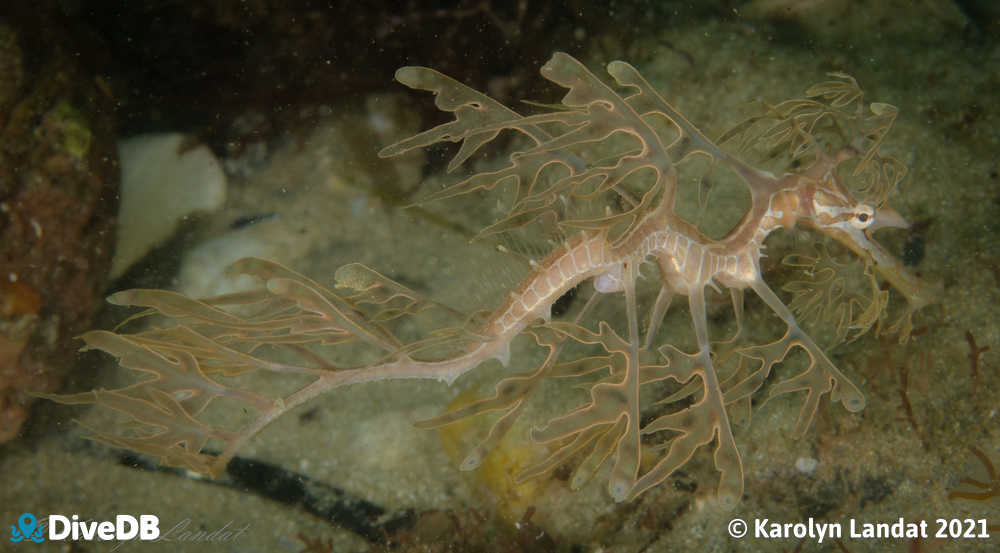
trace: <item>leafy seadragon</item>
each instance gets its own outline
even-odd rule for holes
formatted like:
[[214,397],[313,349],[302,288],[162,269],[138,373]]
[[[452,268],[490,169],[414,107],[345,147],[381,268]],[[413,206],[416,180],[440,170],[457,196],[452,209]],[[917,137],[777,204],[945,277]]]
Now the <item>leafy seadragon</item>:
[[[854,413],[866,405],[862,393],[825,355],[761,276],[761,248],[771,231],[801,223],[844,244],[908,301],[893,329],[905,338],[912,326],[911,314],[932,301],[932,292],[870,236],[879,227],[906,226],[901,216],[883,204],[906,171],[900,163],[878,151],[897,113],[887,104],[864,105],[855,80],[840,74],[806,92],[806,98],[784,102],[737,126],[721,139],[784,152],[801,163],[796,171],[778,175],[751,166],[714,143],[655,91],[631,65],[617,60],[606,67],[617,88],[599,79],[571,56],[558,52],[540,69],[543,77],[568,90],[558,107],[535,104],[540,113],[524,116],[432,69],[406,66],[395,78],[410,88],[433,92],[438,109],[454,114],[453,120],[386,147],[379,155],[389,157],[442,142],[461,143],[447,170],[454,171],[506,130],[520,136],[503,166],[470,174],[425,199],[435,201],[509,185],[514,191],[506,215],[479,233],[488,237],[555,220],[565,240],[537,261],[505,301],[478,318],[455,312],[357,263],[339,269],[333,290],[277,264],[259,259],[242,259],[232,270],[257,277],[263,285],[252,291],[198,300],[162,290],[131,290],[111,295],[111,303],[145,307],[168,318],[170,323],[133,333],[88,332],[84,342],[118,357],[122,366],[152,377],[123,388],[49,397],[65,403],[100,403],[126,413],[146,430],[135,433],[90,429],[92,437],[204,473],[219,474],[244,443],[274,419],[318,395],[346,385],[392,379],[435,379],[450,383],[489,360],[509,361],[511,341],[526,332],[548,355],[534,370],[501,378],[493,395],[417,424],[425,429],[494,411],[499,414],[487,435],[471,450],[460,468],[475,469],[521,415],[527,400],[545,379],[590,376],[590,399],[583,405],[532,430],[533,439],[550,445],[549,453],[519,474],[525,479],[574,461],[573,487],[579,487],[609,463],[608,491],[615,501],[629,500],[660,483],[688,461],[699,447],[715,442],[714,463],[721,475],[718,491],[723,502],[734,505],[743,491],[743,471],[726,406],[750,398],[793,348],[802,348],[810,359],[803,371],[770,387],[770,395],[806,392],[795,433],[804,433],[825,393]],[[757,362],[721,382],[714,365],[706,313],[705,288],[728,287],[738,316],[742,311],[742,290],[752,289],[788,328],[774,343],[737,349],[743,359]],[[723,237],[713,240],[674,211],[679,166],[700,157],[735,174],[749,191],[751,203],[740,221]],[[307,376],[311,380],[295,393],[277,399],[222,383],[228,375],[260,371]],[[698,348],[691,353],[658,342],[662,318],[676,295],[686,296]],[[220,428],[198,419],[214,398],[228,398],[255,410],[255,419],[243,429]],[[407,343],[393,331],[397,323],[433,308],[455,318],[454,326]],[[551,307],[562,296],[585,281],[593,282],[593,294],[571,320],[551,320]],[[640,265],[655,264],[660,291],[648,313],[641,313],[636,290]],[[668,380],[680,390],[659,402],[659,415],[644,424],[641,391]],[[331,362],[326,350],[345,346],[369,349],[377,360],[344,366]],[[615,297],[625,315],[624,328],[591,319],[597,301]],[[655,465],[641,468],[646,436],[666,432]],[[878,304],[866,311],[868,328],[885,316],[885,296],[879,288]],[[862,180],[869,201],[857,201],[840,180]],[[834,128],[846,143],[835,149],[816,137]],[[582,357],[580,343],[599,353]],[[444,347],[457,348],[457,353],[434,355]]]

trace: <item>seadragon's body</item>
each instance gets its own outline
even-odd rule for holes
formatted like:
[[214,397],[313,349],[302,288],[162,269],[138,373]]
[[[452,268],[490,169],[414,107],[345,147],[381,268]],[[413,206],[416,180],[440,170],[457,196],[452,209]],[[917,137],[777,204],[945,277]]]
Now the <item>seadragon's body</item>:
[[[541,70],[544,77],[568,89],[561,108],[525,117],[484,95],[428,68],[407,67],[396,78],[412,88],[433,91],[438,108],[454,113],[455,119],[383,149],[384,158],[442,142],[462,143],[448,170],[454,170],[503,131],[518,132],[530,145],[509,155],[506,167],[476,173],[430,196],[431,202],[511,183],[515,193],[507,216],[483,232],[496,235],[554,217],[566,238],[532,267],[503,303],[471,327],[448,334],[442,341],[460,345],[458,354],[426,359],[427,343],[404,344],[392,334],[389,322],[437,305],[366,267],[350,265],[338,271],[336,292],[275,264],[254,258],[238,262],[236,270],[260,277],[266,286],[254,292],[199,301],[162,291],[127,291],[111,297],[117,303],[150,307],[174,318],[178,325],[131,334],[88,332],[87,344],[118,356],[124,366],[167,375],[120,390],[58,397],[62,401],[106,404],[166,431],[133,438],[95,431],[95,437],[205,472],[218,473],[246,441],[276,417],[320,394],[345,385],[389,379],[436,379],[450,382],[491,359],[507,364],[513,339],[528,332],[549,354],[535,370],[501,379],[493,395],[418,424],[430,428],[496,410],[502,414],[461,466],[474,469],[509,429],[540,382],[547,378],[605,374],[591,385],[589,402],[532,430],[533,439],[553,445],[548,456],[522,471],[521,478],[535,476],[572,460],[577,466],[571,484],[578,488],[610,460],[609,492],[616,501],[628,500],[666,479],[702,446],[716,441],[715,466],[721,473],[720,498],[735,503],[743,489],[742,467],[726,408],[760,390],[772,369],[794,346],[804,349],[811,361],[802,372],[771,387],[770,396],[802,390],[806,397],[795,431],[806,430],[822,396],[828,393],[852,412],[864,408],[864,396],[800,327],[793,314],[764,281],[759,263],[765,239],[775,230],[801,223],[833,238],[864,259],[876,276],[903,295],[908,304],[893,329],[906,338],[912,313],[932,300],[929,290],[870,237],[875,228],[906,225],[900,216],[883,204],[905,170],[878,150],[896,114],[891,106],[873,103],[866,112],[855,82],[844,75],[810,89],[807,98],[772,106],[768,116],[749,120],[723,138],[728,141],[763,123],[769,146],[787,150],[804,168],[779,175],[752,167],[709,140],[625,62],[611,62],[607,71],[628,94],[617,92],[568,55],[557,53]],[[751,289],[788,327],[783,337],[771,344],[739,348],[740,356],[759,363],[720,382],[713,360],[706,311],[705,288],[728,288],[740,313],[743,289]],[[721,238],[711,239],[673,209],[680,165],[701,156],[735,174],[750,191],[750,205],[740,221]],[[316,378],[294,394],[275,400],[219,384],[207,375],[255,369],[309,375]],[[660,323],[674,296],[686,296],[698,346],[692,354],[657,343]],[[255,422],[237,432],[190,423],[214,396],[242,401],[259,411]],[[302,346],[321,339],[325,343],[360,342],[381,352],[381,361],[354,367],[333,366]],[[662,380],[675,380],[681,391],[664,401],[687,400],[643,425],[640,389]],[[641,264],[655,264],[660,291],[641,336],[636,288]],[[561,296],[587,280],[596,292],[572,321],[551,321],[551,307]],[[617,330],[606,322],[588,326],[587,317],[600,297],[621,297],[628,327]],[[653,467],[640,467],[644,434],[674,432]],[[879,325],[888,311],[881,289],[854,323],[863,330]],[[854,133],[842,146],[832,149],[814,137],[829,122]],[[581,218],[564,206],[610,198],[602,215]],[[262,343],[299,354],[302,363],[275,362],[264,357]],[[865,178],[870,201],[857,201],[840,180],[847,177]],[[604,349],[601,355],[572,358],[566,346],[572,342]],[[256,315],[237,315],[223,307],[259,305]],[[201,451],[212,440],[223,442],[222,454],[214,456]]]

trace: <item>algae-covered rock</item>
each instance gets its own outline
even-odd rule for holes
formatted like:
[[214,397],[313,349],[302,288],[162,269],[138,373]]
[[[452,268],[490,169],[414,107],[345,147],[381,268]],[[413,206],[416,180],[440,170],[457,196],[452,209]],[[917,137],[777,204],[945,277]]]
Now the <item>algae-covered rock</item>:
[[[118,178],[114,140],[114,99],[80,59],[81,50],[57,23],[39,13],[0,24],[0,443],[16,438],[28,416],[33,392],[56,391],[71,368],[77,345],[74,337],[90,326],[92,316],[106,287],[113,242]],[[100,43],[90,43],[91,52],[100,48]]]

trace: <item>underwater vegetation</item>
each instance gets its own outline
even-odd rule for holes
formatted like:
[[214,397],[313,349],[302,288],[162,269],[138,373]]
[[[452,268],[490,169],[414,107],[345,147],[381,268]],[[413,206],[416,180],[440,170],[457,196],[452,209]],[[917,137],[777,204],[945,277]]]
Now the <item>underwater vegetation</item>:
[[[123,413],[129,419],[117,428],[87,428],[89,437],[204,474],[217,475],[254,435],[290,410],[341,387],[388,380],[439,380],[450,384],[493,359],[510,368],[489,396],[467,401],[416,426],[438,429],[492,413],[489,430],[464,453],[461,470],[478,469],[509,433],[544,384],[570,382],[590,391],[580,405],[532,425],[530,439],[544,446],[535,460],[519,462],[518,483],[569,465],[569,487],[580,488],[598,474],[606,475],[609,496],[626,502],[670,478],[703,447],[712,448],[720,502],[733,506],[743,493],[743,464],[730,423],[730,408],[750,408],[751,398],[798,394],[803,400],[793,434],[805,434],[824,395],[855,413],[866,406],[863,393],[800,325],[799,318],[833,321],[836,343],[873,331],[905,342],[913,331],[913,314],[934,301],[934,289],[922,282],[872,237],[879,228],[908,226],[903,217],[886,204],[907,172],[901,162],[880,152],[898,112],[892,105],[866,102],[857,81],[841,73],[807,89],[804,97],[768,104],[714,142],[666,100],[631,65],[617,60],[606,67],[613,82],[604,82],[571,56],[557,52],[541,69],[542,76],[567,90],[559,105],[529,103],[531,114],[524,115],[430,68],[405,66],[395,76],[406,87],[433,92],[436,106],[454,119],[384,148],[379,155],[389,157],[444,143],[459,143],[446,171],[469,171],[422,200],[441,203],[462,196],[503,203],[503,214],[476,236],[525,253],[527,273],[502,301],[470,313],[442,304],[366,266],[352,263],[337,270],[332,288],[271,261],[250,257],[234,264],[231,272],[256,277],[256,289],[197,300],[166,290],[135,289],[112,294],[110,303],[145,309],[124,324],[143,318],[153,324],[135,331],[92,330],[82,336],[86,348],[105,351],[139,378],[122,388],[45,396],[63,403],[100,405]],[[766,282],[760,260],[769,234],[798,224],[828,238],[857,258],[852,264],[833,260],[826,249],[787,256],[786,263],[806,276],[785,286],[793,299],[786,305]],[[743,291],[750,289],[784,326],[782,337],[768,344],[747,343],[740,326],[734,336],[711,336],[706,299],[707,288],[729,291],[738,327],[743,315]],[[711,237],[697,222],[712,217],[713,203],[707,199],[696,222],[675,209],[676,197],[708,174],[736,183],[750,198],[739,219],[721,236]],[[696,344],[693,351],[681,349],[662,323],[675,297],[685,297]],[[285,396],[251,390],[238,376],[256,372],[274,373],[303,384]],[[536,367],[513,369],[511,343],[525,335],[542,354]],[[215,401],[252,415],[246,424],[227,427],[204,415]],[[510,147],[487,169],[468,168],[502,134]],[[582,305],[554,318],[551,309],[563,296],[578,288]],[[774,368],[795,351],[793,376],[779,378]],[[647,303],[638,289],[654,281],[656,299]],[[598,317],[598,303],[611,304],[618,317]],[[864,276],[860,289],[846,283],[855,268]],[[744,160],[755,156],[764,160],[759,167]]]

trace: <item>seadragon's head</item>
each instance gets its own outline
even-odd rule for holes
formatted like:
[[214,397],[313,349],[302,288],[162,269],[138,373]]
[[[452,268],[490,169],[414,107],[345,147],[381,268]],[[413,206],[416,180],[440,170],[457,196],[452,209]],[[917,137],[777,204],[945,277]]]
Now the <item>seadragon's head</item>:
[[884,198],[877,198],[857,200],[837,179],[835,168],[842,159],[830,159],[827,163],[817,162],[817,166],[827,166],[821,174],[802,175],[794,192],[794,203],[796,207],[797,222],[817,230],[840,243],[862,259],[883,279],[906,298],[908,304],[900,327],[896,328],[903,340],[910,334],[910,314],[932,303],[936,294],[936,288],[921,280],[905,267],[901,261],[873,238],[875,230],[886,228],[909,228],[910,224],[895,210],[885,205]]
[[833,175],[828,175],[824,179],[810,183],[799,191],[800,199],[800,221],[835,239],[864,258],[871,250],[881,248],[872,238],[872,232],[882,228],[909,228],[909,223],[895,210],[883,204],[855,200],[848,190],[842,187]]
[[[938,288],[920,280],[873,238],[875,230],[888,227],[909,228],[908,224],[900,214],[885,204],[907,173],[905,165],[893,157],[882,153],[881,147],[899,112],[890,104],[864,101],[864,94],[854,77],[841,73],[830,73],[831,79],[809,87],[802,98],[795,98],[773,105],[760,100],[761,111],[734,126],[719,139],[719,143],[738,142],[742,151],[755,150],[769,160],[788,162],[796,170],[779,178],[769,173],[762,177],[751,170],[735,167],[754,192],[769,194],[769,203],[764,226],[787,227],[797,223],[813,228],[841,243],[867,263],[872,274],[887,282],[907,300],[908,306],[898,324],[892,326],[904,341],[911,331],[910,314],[934,301]],[[859,201],[841,181],[841,177],[866,197]],[[883,303],[874,306],[881,318]],[[879,295],[887,299],[888,291],[880,291]]]

